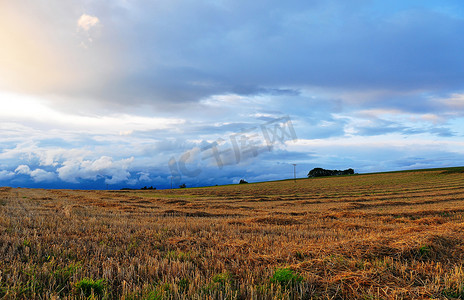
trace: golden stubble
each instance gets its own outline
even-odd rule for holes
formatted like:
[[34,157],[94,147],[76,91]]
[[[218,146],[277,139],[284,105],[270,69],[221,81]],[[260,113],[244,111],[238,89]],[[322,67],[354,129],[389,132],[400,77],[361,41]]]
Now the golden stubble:
[[[7,298],[21,297],[41,299],[45,297],[76,298],[76,284],[85,278],[105,279],[105,297],[132,299],[155,297],[177,299],[268,299],[333,298],[417,299],[455,297],[462,295],[464,240],[464,173],[438,170],[322,178],[254,184],[246,184],[204,188],[148,191],[93,191],[22,189],[1,188],[0,193],[0,268],[0,293]],[[302,281],[281,285],[272,279],[277,268],[287,268],[302,277]],[[67,278],[58,276],[67,270],[72,270]]]

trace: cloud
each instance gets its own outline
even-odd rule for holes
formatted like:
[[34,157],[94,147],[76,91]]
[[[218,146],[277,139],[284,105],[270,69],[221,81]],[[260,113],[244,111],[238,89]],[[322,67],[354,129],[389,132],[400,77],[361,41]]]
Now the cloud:
[[460,93],[453,93],[447,97],[437,99],[437,102],[442,105],[442,111],[443,109],[448,116],[449,117],[460,117],[464,116],[463,109],[464,111],[464,94]]
[[151,181],[150,176],[151,175],[147,172],[139,172],[138,174],[139,176],[138,181],[143,182],[147,182]]
[[77,22],[77,26],[82,29],[86,31],[88,31],[93,27],[97,25],[100,21],[97,17],[86,14],[82,14],[78,20]]
[[[219,169],[214,159],[202,161],[198,156],[187,168],[201,167],[203,172],[188,184],[227,183],[245,176],[249,179],[277,179],[286,172],[289,160],[297,160],[302,169],[320,163],[337,169],[358,166],[363,170],[386,170],[403,166],[429,165],[435,157],[438,165],[448,161],[446,154],[460,162],[454,143],[463,137],[464,41],[459,38],[464,31],[464,19],[460,9],[443,9],[443,5],[425,1],[419,3],[368,1],[268,1],[142,1],[76,2],[65,0],[48,2],[40,1],[0,1],[0,33],[3,42],[0,48],[0,141],[0,177],[13,182],[17,177],[30,183],[53,178],[61,184],[76,187],[90,182],[99,188],[104,181],[116,185],[168,181],[170,174],[168,163],[170,156],[178,158],[186,151],[207,145],[221,138],[228,141],[234,133],[259,126],[275,117],[290,115],[299,139],[320,143],[296,149],[278,148],[237,164],[233,155]],[[379,145],[356,143],[348,145],[345,139],[356,141],[370,139]],[[399,145],[403,140],[416,142],[421,154],[414,154],[414,145]],[[436,140],[444,150],[431,149]]]
[[[18,80],[25,90],[30,90],[32,84],[49,79],[41,84],[44,92],[55,95],[52,100],[59,107],[76,109],[77,102],[80,109],[94,109],[123,111],[129,107],[146,105],[161,110],[175,111],[183,107],[190,107],[216,95],[294,95],[304,90],[316,89],[337,94],[348,92],[385,91],[400,91],[413,93],[412,98],[431,90],[445,92],[460,88],[464,74],[464,42],[458,38],[464,29],[464,20],[429,3],[386,7],[377,2],[355,1],[348,5],[339,1],[282,2],[274,1],[250,5],[247,1],[196,2],[186,1],[149,2],[135,0],[129,5],[123,1],[114,1],[103,5],[88,3],[84,9],[93,13],[75,14],[83,9],[79,5],[68,1],[55,2],[53,6],[37,3],[25,10],[23,4],[8,4],[4,11],[15,11],[21,18],[29,20],[26,29],[37,28],[47,37],[58,37],[53,43],[43,40],[39,45],[50,45],[48,53],[66,53],[66,58],[54,60],[59,63],[52,68],[47,64],[40,64],[35,77],[41,80]],[[79,48],[81,36],[74,36],[76,21],[80,31],[89,32],[105,21],[99,41],[86,51]],[[406,106],[411,102],[391,99],[393,105]],[[50,77],[48,70],[53,70],[56,76]],[[21,72],[29,74],[29,65]],[[379,98],[372,98],[368,102],[376,102]],[[47,18],[52,13],[55,19]],[[68,21],[73,20],[72,28]]]
[[452,129],[443,127],[435,127],[428,130],[433,134],[435,134],[442,137],[451,137],[456,136],[456,131],[455,133]]
[[14,174],[16,173],[5,170],[1,170],[0,173],[0,181],[8,180],[13,178],[16,175]]
[[29,175],[31,172],[30,168],[28,167],[30,166],[24,165],[20,165],[16,168],[15,172],[19,174]]
[[407,138],[398,135],[378,136],[366,137],[336,138],[324,140],[308,140],[300,139],[293,145],[289,145],[289,150],[300,152],[310,149],[313,154],[313,159],[306,161],[306,165],[311,168],[316,167],[337,168],[352,167],[358,172],[377,172],[381,170],[403,170],[417,168],[425,168],[459,166],[464,165],[464,155],[463,148],[464,144],[461,140],[455,141],[450,141],[446,139],[435,138],[434,140],[426,140],[416,136]]
[[105,178],[105,183],[112,184],[120,183],[129,180],[131,175],[128,169],[130,165],[134,160],[133,157],[116,161],[113,161],[112,157],[103,156],[95,160],[70,160],[63,162],[62,166],[57,169],[58,177],[62,180],[67,182],[76,183],[81,179],[88,180],[96,180],[100,178]]
[[42,169],[36,168],[38,169],[31,170],[29,166],[25,165],[20,165],[16,168],[15,172],[18,174],[23,175],[28,175],[31,177],[34,182],[51,182],[55,180],[56,180],[56,174],[53,172],[49,172]]
[[52,182],[52,181],[56,180],[56,175],[55,173],[46,171],[42,169],[36,169],[32,171],[31,171],[30,175],[35,182],[41,182],[45,181]]

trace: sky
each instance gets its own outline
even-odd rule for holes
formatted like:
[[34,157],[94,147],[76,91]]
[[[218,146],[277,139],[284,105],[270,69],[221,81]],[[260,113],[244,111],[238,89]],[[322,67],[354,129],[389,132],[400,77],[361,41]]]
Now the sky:
[[454,166],[464,166],[464,4],[461,0],[451,1],[310,0],[306,1],[178,0],[163,1],[121,0],[106,1],[34,0],[14,1],[0,0],[0,186],[87,189],[113,189],[152,186],[160,189],[174,187],[184,183],[189,187],[238,183],[242,179],[252,182],[283,179],[306,176],[311,168],[343,169],[352,168],[359,173]]

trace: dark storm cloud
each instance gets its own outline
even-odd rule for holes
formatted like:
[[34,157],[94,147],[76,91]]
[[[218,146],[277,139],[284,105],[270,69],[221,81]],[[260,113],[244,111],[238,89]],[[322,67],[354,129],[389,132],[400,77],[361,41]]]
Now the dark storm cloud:
[[134,43],[136,64],[145,66],[126,78],[128,86],[120,85],[122,89],[129,89],[137,82],[137,90],[145,97],[151,94],[152,100],[193,101],[216,94],[234,93],[241,94],[261,93],[270,87],[303,86],[317,86],[327,88],[358,89],[398,89],[402,90],[431,89],[445,90],[451,88],[461,87],[464,73],[464,41],[456,37],[464,32],[464,22],[460,19],[426,9],[417,9],[388,13],[379,18],[375,18],[362,10],[362,5],[344,6],[338,3],[300,5],[296,8],[292,2],[275,8],[271,5],[254,5],[250,7],[226,2],[222,7],[202,4],[193,6],[188,3],[171,7],[163,7],[163,16],[154,5],[133,16],[140,19],[128,23],[138,38]]
[[[464,32],[464,19],[429,4],[398,7],[394,3],[387,7],[371,1],[288,1],[284,3],[276,1],[224,1],[218,2],[181,0],[161,2],[143,1],[88,2],[79,7],[64,3],[50,7],[41,2],[34,4],[36,19],[44,21],[45,17],[57,13],[44,27],[48,34],[63,33],[59,20],[78,19],[80,9],[98,17],[98,32],[89,44],[88,49],[77,54],[71,48],[75,41],[63,39],[62,49],[68,51],[75,73],[89,78],[57,89],[51,88],[50,92],[114,104],[115,107],[145,103],[157,105],[161,108],[175,109],[175,103],[194,103],[213,95],[234,93],[244,95],[296,93],[302,88],[315,87],[331,90],[430,90],[445,92],[452,89],[461,89],[464,76],[464,40],[459,38]],[[408,105],[392,99],[392,105]],[[70,21],[61,23],[70,27]]]

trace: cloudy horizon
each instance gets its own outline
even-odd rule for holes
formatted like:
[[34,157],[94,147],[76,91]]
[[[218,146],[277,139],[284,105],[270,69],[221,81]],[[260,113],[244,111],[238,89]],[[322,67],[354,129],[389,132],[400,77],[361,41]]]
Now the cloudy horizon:
[[[96,189],[151,186],[169,189],[172,176],[189,187],[237,183],[243,178],[250,182],[293,178],[293,164],[297,164],[297,177],[304,177],[314,167],[333,169],[353,168],[359,173],[457,166],[464,166],[464,7],[460,1],[305,1],[167,1],[118,0],[114,1],[0,1],[0,129],[0,186]],[[269,146],[261,129],[277,119],[289,117],[281,126],[291,125],[294,135]],[[174,174],[171,162],[174,157],[180,174],[182,157],[187,165],[181,178]],[[204,156],[215,147],[227,154]]]

